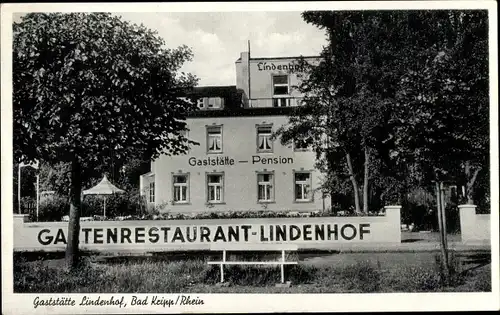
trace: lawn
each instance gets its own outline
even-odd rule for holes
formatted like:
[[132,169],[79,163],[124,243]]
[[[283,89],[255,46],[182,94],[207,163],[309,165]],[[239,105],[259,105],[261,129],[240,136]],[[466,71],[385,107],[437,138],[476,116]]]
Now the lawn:
[[425,264],[401,263],[401,259],[390,266],[377,260],[356,259],[352,258],[343,260],[340,253],[336,259],[345,262],[332,264],[325,263],[319,264],[302,263],[298,265],[286,267],[286,278],[292,282],[291,287],[281,288],[275,286],[280,280],[279,268],[262,266],[238,266],[226,267],[225,276],[228,286],[216,286],[219,279],[219,267],[206,264],[202,256],[196,255],[186,259],[164,259],[160,257],[149,257],[137,259],[120,258],[119,260],[103,261],[93,256],[85,257],[81,267],[71,274],[61,267],[62,259],[41,259],[30,261],[21,255],[15,256],[14,271],[14,292],[20,293],[180,293],[331,293],[396,292],[480,292],[491,291],[491,271],[489,262],[464,267],[458,254],[452,256],[455,273],[450,284],[444,287],[441,281],[439,264],[435,258]]

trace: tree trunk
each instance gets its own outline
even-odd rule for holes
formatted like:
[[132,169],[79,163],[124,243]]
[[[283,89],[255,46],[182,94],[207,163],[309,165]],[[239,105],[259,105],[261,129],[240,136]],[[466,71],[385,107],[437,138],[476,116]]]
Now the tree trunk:
[[365,159],[364,168],[364,176],[363,197],[363,213],[367,214],[368,213],[369,193],[369,158],[370,158],[369,154],[369,150],[368,146],[365,145],[364,150]]
[[351,182],[353,186],[354,195],[355,207],[355,211],[358,215],[361,212],[360,207],[359,196],[359,192],[357,182],[354,175],[351,158],[349,153],[346,153],[346,157],[349,175]]
[[443,278],[442,279],[444,285],[448,285],[449,275],[450,277],[449,268],[448,254],[447,243],[447,236],[444,218],[445,218],[444,209],[445,208],[443,203],[444,199],[442,196],[443,191],[442,188],[442,182],[436,181],[435,185],[436,185],[437,210],[440,241],[441,256],[442,274]]
[[473,194],[474,192],[474,185],[478,174],[481,169],[480,167],[479,167],[473,171],[475,172],[471,175],[472,171],[472,167],[470,163],[470,161],[466,161],[465,167],[465,171],[467,183],[466,184],[466,190],[467,204],[474,204]]
[[70,211],[68,227],[67,242],[66,252],[65,256],[67,268],[71,270],[75,268],[78,264],[79,258],[79,245],[80,223],[81,197],[81,166],[78,159],[74,158],[71,165],[71,176],[70,199]]
[[334,207],[334,197],[332,192],[329,193],[330,199],[330,203],[332,212],[336,217],[337,213],[337,209],[338,208]]

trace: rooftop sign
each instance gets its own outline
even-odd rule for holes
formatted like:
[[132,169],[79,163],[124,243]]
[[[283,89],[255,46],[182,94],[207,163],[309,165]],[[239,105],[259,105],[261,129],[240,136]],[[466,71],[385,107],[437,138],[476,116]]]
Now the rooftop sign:
[[257,65],[258,71],[297,71],[301,72],[305,70],[304,69],[301,65],[288,62],[289,63],[277,64],[273,63],[275,62],[259,62]]

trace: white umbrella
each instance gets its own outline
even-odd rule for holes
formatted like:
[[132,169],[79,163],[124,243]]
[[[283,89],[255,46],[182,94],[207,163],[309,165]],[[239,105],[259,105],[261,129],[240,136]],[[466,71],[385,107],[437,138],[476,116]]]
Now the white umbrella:
[[104,195],[104,217],[106,217],[106,195],[111,195],[115,193],[122,193],[125,191],[114,186],[107,178],[105,174],[103,178],[96,186],[93,187],[83,191],[83,195]]

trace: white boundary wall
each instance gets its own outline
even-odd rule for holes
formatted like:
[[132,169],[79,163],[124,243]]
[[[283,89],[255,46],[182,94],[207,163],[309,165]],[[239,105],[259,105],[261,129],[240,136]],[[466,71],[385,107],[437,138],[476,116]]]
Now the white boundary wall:
[[462,242],[467,243],[481,242],[490,241],[490,232],[491,228],[490,221],[490,214],[476,214],[476,205],[458,205],[459,210]]
[[[264,218],[196,220],[159,220],[137,221],[81,221],[80,246],[81,250],[147,252],[181,250],[208,250],[211,244],[233,244],[245,248],[245,244],[295,244],[300,248],[318,248],[333,249],[348,248],[354,245],[363,245],[375,248],[379,245],[396,245],[401,243],[400,218],[401,206],[387,206],[385,215],[377,216],[333,217]],[[26,222],[26,216],[14,215],[14,251],[60,251],[66,248],[68,222]]]

